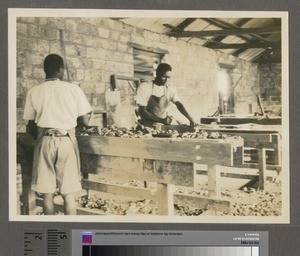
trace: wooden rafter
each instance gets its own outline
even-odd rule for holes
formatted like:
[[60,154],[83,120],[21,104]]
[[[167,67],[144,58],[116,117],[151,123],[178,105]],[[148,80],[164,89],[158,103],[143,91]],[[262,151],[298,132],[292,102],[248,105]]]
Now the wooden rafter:
[[249,42],[251,43],[246,43],[228,44],[220,43],[212,44],[210,47],[210,48],[215,49],[241,49],[260,48],[278,48],[281,46],[280,42],[273,43],[265,42]]
[[186,18],[185,20],[176,26],[177,28],[183,30],[196,20],[196,18]]
[[[216,24],[214,24],[223,29],[226,28],[232,28],[236,26],[236,27],[240,27],[247,23],[247,22],[252,19],[249,18],[245,18],[241,19],[237,22],[234,24],[232,24],[232,27],[230,26],[229,25],[224,27],[224,25]],[[218,36],[213,38],[213,41],[217,42],[221,42],[222,40],[226,38],[226,36]],[[202,19],[212,24],[214,23],[214,19],[204,18]],[[208,42],[203,45],[203,46],[208,47],[210,47],[211,43],[209,40]],[[240,36],[243,40],[248,41],[248,38],[243,36]]]
[[169,36],[180,37],[198,37],[196,36],[205,37],[222,35],[226,36],[235,35],[245,35],[254,33],[255,34],[266,34],[279,33],[281,32],[281,28],[276,26],[277,27],[257,28],[243,28],[231,29],[217,30],[197,31],[189,31],[175,32],[171,32],[170,31]]
[[[232,24],[219,19],[213,18],[203,18],[203,19],[212,24],[220,28],[225,29],[229,28],[233,29],[236,28],[240,28],[249,21],[251,20],[250,18],[246,18],[242,19],[235,24]],[[237,35],[241,38],[246,41],[253,41],[250,39],[249,38],[250,35],[251,37],[261,41],[266,41],[270,42],[270,40],[256,34],[250,34],[245,36],[241,35]],[[277,23],[276,25],[278,25]]]

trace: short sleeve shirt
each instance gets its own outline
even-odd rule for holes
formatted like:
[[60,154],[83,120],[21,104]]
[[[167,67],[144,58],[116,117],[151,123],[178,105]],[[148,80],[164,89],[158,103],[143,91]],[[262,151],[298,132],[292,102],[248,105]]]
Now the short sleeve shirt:
[[180,100],[176,92],[175,88],[174,88],[169,84],[168,84],[164,86],[159,86],[155,84],[151,81],[152,82],[145,82],[141,84],[138,88],[137,93],[137,97],[136,101],[139,106],[147,106],[150,96],[153,95],[159,97],[166,95],[169,102],[173,102],[174,103]]
[[81,88],[76,85],[58,80],[54,81],[48,81],[41,84],[30,89],[26,97],[25,107],[24,111],[23,118],[29,120],[35,120],[38,126],[46,128],[69,129],[76,127],[78,117],[87,114],[93,110]]

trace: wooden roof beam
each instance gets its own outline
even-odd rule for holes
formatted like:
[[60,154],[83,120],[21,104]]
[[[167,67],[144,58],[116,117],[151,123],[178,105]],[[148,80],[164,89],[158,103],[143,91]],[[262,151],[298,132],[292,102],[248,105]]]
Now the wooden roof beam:
[[210,46],[211,49],[242,49],[259,48],[267,48],[271,49],[278,48],[282,45],[281,44],[280,42],[273,43],[265,42],[254,42],[252,43],[247,43],[235,44],[231,44],[217,43]]
[[[238,20],[234,25],[233,23],[233,27],[236,26],[236,27],[240,27],[247,23],[247,22],[252,19],[249,18],[245,18]],[[213,41],[217,42],[221,42],[222,40],[226,38],[226,36],[218,36],[214,38],[213,37]],[[210,47],[211,43],[209,40],[208,42],[207,42],[202,46],[209,47]],[[246,41],[251,41],[248,38],[244,36],[241,36],[239,37]],[[211,22],[209,22],[213,19],[204,18],[202,19],[210,23],[211,25]],[[230,26],[226,26],[225,28],[230,28]],[[222,24],[222,28],[224,27]],[[211,21],[214,22],[214,21],[215,20]],[[216,25],[219,26],[219,24]]]
[[231,29],[217,30],[197,31],[191,31],[173,32],[169,32],[168,34],[169,36],[180,37],[201,37],[218,36],[225,35],[223,36],[238,35],[245,35],[253,33],[258,34],[264,34],[269,33],[267,34],[277,33],[281,33],[281,27],[268,27],[266,28],[243,28]]
[[[223,29],[232,28],[240,28],[249,21],[252,19],[250,18],[245,18],[238,21],[237,24],[233,24],[214,18],[204,18],[202,19],[218,27]],[[270,42],[271,40],[268,39],[255,34],[247,35],[255,38],[262,41],[266,41]],[[247,41],[252,41],[252,40],[245,36],[239,36],[243,39]],[[277,23],[276,25],[278,25]]]
[[186,18],[186,19],[176,26],[176,28],[183,30],[196,20],[198,18]]

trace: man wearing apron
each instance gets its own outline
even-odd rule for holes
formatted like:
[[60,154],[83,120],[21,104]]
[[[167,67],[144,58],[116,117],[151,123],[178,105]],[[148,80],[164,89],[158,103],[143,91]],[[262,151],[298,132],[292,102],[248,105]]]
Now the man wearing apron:
[[162,63],[157,67],[156,74],[156,78],[152,81],[143,83],[138,87],[137,94],[138,114],[140,115],[141,119],[140,123],[145,126],[149,127],[158,128],[163,124],[169,125],[172,121],[172,117],[167,115],[167,110],[171,102],[175,104],[178,110],[189,120],[191,128],[194,128],[195,123],[179,99],[174,88],[169,84],[169,80],[171,76],[172,67],[166,63]]
[[81,183],[79,154],[77,142],[75,135],[75,127],[78,125],[88,125],[88,115],[92,110],[90,105],[83,91],[76,85],[61,81],[64,74],[64,65],[63,60],[59,55],[51,54],[44,59],[44,70],[46,74],[46,78],[43,83],[30,89],[27,94],[23,118],[28,120],[28,127],[37,125],[37,132],[33,163],[32,178],[32,189],[39,193],[43,194],[43,209],[45,215],[51,215],[55,214],[54,205],[54,194],[58,188],[64,200],[64,204],[65,214],[72,215],[76,214],[75,198],[74,193],[81,190]]

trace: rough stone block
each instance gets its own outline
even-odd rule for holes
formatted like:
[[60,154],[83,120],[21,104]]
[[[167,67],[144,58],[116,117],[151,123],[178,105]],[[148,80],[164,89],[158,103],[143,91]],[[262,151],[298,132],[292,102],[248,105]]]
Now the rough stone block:
[[91,36],[85,35],[87,36],[82,36],[82,44],[86,46],[98,46],[96,45],[95,44],[95,38],[92,36]]
[[20,23],[32,23],[32,24],[36,23],[36,18],[34,17],[17,17],[17,22]]
[[29,50],[33,52],[37,50],[37,40],[35,39],[29,38],[25,38],[20,36],[20,37],[17,38],[17,51],[21,50],[19,49]]
[[139,37],[135,35],[132,35],[132,42],[137,44],[144,45],[145,45],[146,41],[143,37]]
[[131,54],[127,54],[123,56],[124,58],[124,62],[128,63],[132,63],[133,65],[133,55]]
[[93,63],[92,60],[88,59],[81,59],[82,67],[83,68],[88,68],[86,69],[92,68]]
[[77,54],[75,47],[75,45],[71,44],[66,44],[64,45],[65,49],[66,55],[76,56]]
[[97,27],[90,23],[84,22],[80,22],[79,24],[78,22],[77,29],[77,33],[87,35],[94,36],[98,36],[98,31]]
[[61,46],[59,42],[60,41],[52,41],[54,42],[50,42],[50,52],[53,53],[60,54],[61,52]]
[[76,68],[76,69],[81,67],[81,62],[79,58],[77,57],[68,57],[67,62],[68,62],[68,66]]
[[111,31],[110,36],[110,40],[117,41],[119,40],[120,34],[119,32],[115,31]]
[[57,18],[50,17],[45,19],[47,19],[47,26],[52,27],[57,27],[55,28],[65,30],[66,28],[66,22],[65,18],[61,17],[63,18]]
[[84,79],[84,70],[82,69],[77,69],[76,72],[76,79],[74,80],[79,81],[85,80]]
[[67,18],[66,21],[66,29],[68,32],[75,33],[73,32],[77,31],[78,21],[78,19],[71,18]]
[[127,52],[128,50],[128,45],[126,44],[121,43],[117,43],[117,50],[121,52]]
[[59,31],[57,29],[51,28],[45,28],[43,29],[42,30],[42,34],[44,38],[44,39],[51,40],[57,40],[59,37]]
[[50,46],[49,41],[45,40],[38,40],[37,43],[37,48],[38,52],[44,53],[48,53],[50,50]]
[[123,60],[123,54],[113,51],[106,51],[105,59],[108,61],[113,61],[122,62]]
[[35,78],[40,79],[44,79],[45,77],[45,73],[43,69],[44,68],[34,68],[33,70],[33,74]]
[[86,57],[86,47],[78,45],[75,45],[75,55],[80,58],[85,57]]
[[104,65],[105,67],[105,62],[102,60],[93,59],[92,61],[93,63],[93,68],[96,69],[100,70],[103,69]]
[[97,49],[91,47],[87,47],[86,50],[86,57],[89,58],[96,58],[97,56]]
[[103,27],[99,27],[97,28],[98,32],[98,35],[102,38],[108,39],[110,36],[110,30],[102,28]]
[[105,52],[107,52],[103,49],[97,49],[97,55],[96,55],[98,59],[104,60],[105,58]]
[[27,26],[29,25],[22,23],[17,23],[17,35],[19,34],[23,35],[27,35]]
[[120,37],[119,41],[123,43],[127,43],[131,41],[131,37],[130,34],[128,35],[120,35]]
[[38,26],[36,25],[38,24],[28,24],[27,28],[28,36],[33,37],[41,37],[41,33]]

